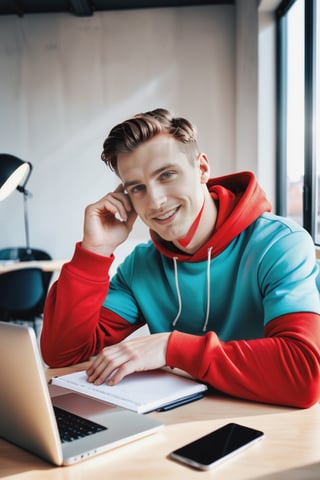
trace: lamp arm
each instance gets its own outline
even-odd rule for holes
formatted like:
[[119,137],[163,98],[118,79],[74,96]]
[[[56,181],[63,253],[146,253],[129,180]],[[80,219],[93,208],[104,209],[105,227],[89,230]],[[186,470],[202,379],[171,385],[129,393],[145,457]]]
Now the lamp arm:
[[27,204],[28,199],[32,196],[31,194],[25,187],[28,181],[32,171],[32,165],[30,162],[26,162],[29,166],[29,171],[22,185],[18,185],[16,188],[19,192],[23,193],[24,207],[24,220],[25,228],[26,250],[26,258],[30,257],[31,259],[32,255],[32,250],[30,246],[29,230],[28,209],[28,202]]
[[32,250],[30,246],[29,228],[28,213],[28,199],[29,195],[27,190],[26,189],[23,193],[24,205],[24,219],[25,229],[26,249],[26,253],[27,257],[32,255]]

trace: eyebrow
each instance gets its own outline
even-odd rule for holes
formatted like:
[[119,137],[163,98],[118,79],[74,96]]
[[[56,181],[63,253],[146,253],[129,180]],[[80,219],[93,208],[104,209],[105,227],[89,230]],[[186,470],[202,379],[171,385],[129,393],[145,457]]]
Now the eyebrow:
[[[176,167],[176,164],[170,163],[171,164],[167,164],[155,170],[151,173],[151,177],[155,177],[160,174],[164,171],[170,168]],[[137,180],[130,180],[132,181],[124,182],[123,184],[125,189],[126,189],[131,186],[136,185],[141,183],[141,181]]]

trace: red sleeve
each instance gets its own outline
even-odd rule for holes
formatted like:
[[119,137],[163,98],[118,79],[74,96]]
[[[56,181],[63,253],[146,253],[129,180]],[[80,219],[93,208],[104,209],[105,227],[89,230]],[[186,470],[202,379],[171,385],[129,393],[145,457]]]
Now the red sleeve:
[[63,266],[58,280],[50,289],[45,306],[43,324],[41,336],[41,352],[45,363],[51,367],[60,367],[88,360],[91,356],[97,354],[103,347],[120,341],[142,325],[140,324],[132,325],[111,311],[101,307],[109,287],[109,269],[114,257],[107,258],[97,255],[81,248],[80,244],[77,244],[75,252],[71,261]]
[[273,320],[265,328],[265,338],[254,340],[246,340],[222,342],[213,331],[201,337],[174,331],[170,337],[167,352],[167,364],[173,367],[181,368],[196,378],[207,383],[216,389],[234,396],[255,401],[306,408],[320,400],[320,316],[312,313],[295,313],[283,316]]

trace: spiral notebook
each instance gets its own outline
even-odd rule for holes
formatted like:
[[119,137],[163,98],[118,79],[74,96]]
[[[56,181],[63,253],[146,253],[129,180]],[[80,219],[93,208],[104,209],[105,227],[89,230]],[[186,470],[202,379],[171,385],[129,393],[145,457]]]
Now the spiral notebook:
[[202,397],[207,389],[207,385],[186,377],[172,373],[166,370],[159,369],[145,372],[140,372],[134,373],[124,378],[121,382],[114,386],[108,386],[106,383],[98,386],[88,382],[86,372],[82,371],[53,378],[52,383],[61,387],[67,388],[94,398],[123,407],[130,410],[140,413],[145,413],[156,410],[168,410],[172,408],[198,399]]

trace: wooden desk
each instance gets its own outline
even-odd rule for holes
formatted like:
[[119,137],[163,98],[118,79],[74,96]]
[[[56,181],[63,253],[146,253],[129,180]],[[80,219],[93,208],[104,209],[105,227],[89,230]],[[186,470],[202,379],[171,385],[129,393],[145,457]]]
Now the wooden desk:
[[21,261],[23,262],[15,261],[6,261],[0,260],[0,274],[10,271],[23,268],[32,268],[34,267],[42,269],[43,271],[52,272],[59,271],[66,260],[62,260],[56,259],[58,260],[43,260]]
[[[29,453],[0,439],[0,477],[10,480],[100,480],[186,480],[190,479],[241,480],[257,479],[262,480],[320,480],[320,404],[306,410],[301,410],[257,404],[215,395],[211,395],[203,399],[168,412],[150,414],[164,421],[165,427],[162,431],[151,436],[131,443],[73,466],[67,467],[54,467]],[[170,451],[215,429],[231,421],[237,422],[265,431],[265,437],[259,442],[208,472],[199,472],[178,464],[166,458]],[[72,371],[83,369],[85,365],[63,369],[46,370],[47,377]]]

